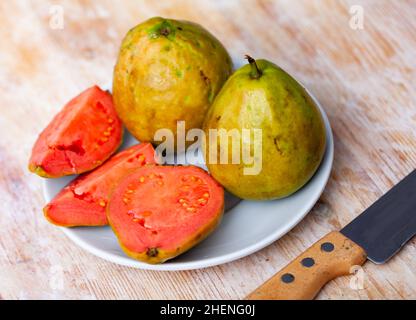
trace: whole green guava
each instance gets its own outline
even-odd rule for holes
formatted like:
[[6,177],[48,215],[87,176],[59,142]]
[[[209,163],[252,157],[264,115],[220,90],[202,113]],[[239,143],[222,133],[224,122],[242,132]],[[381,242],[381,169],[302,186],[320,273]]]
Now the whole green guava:
[[[247,57],[250,63],[237,70],[227,81],[217,96],[208,113],[203,127],[208,138],[211,131],[223,131],[230,134],[228,144],[224,144],[220,138],[209,140],[205,146],[205,158],[210,174],[230,192],[244,199],[264,200],[281,198],[290,195],[299,189],[310,179],[317,169],[323,157],[326,141],[325,129],[321,113],[313,100],[302,86],[281,68],[266,60],[257,60]],[[240,143],[232,143],[232,132],[240,133]],[[256,140],[255,128],[262,138]],[[245,149],[250,158],[243,159]],[[244,129],[248,130],[249,135],[243,136]],[[251,159],[253,163],[247,163],[247,159]],[[220,159],[225,155],[225,161]]]

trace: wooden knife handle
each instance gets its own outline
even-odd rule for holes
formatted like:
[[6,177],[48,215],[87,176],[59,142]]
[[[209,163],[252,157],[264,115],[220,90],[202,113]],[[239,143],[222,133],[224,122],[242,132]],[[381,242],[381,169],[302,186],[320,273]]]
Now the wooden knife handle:
[[350,274],[351,267],[355,265],[362,265],[366,260],[366,254],[363,249],[345,236],[338,232],[331,232],[313,245],[302,254],[249,295],[246,299],[253,300],[282,300],[313,299],[326,283],[337,277]]

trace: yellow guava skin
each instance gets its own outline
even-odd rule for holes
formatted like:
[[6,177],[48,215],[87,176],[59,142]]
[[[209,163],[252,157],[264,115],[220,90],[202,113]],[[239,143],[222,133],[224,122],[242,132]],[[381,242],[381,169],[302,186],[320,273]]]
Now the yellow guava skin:
[[155,141],[155,133],[160,129],[168,129],[173,131],[176,143],[177,121],[185,121],[186,132],[193,128],[201,128],[206,113],[210,105],[232,71],[232,60],[223,45],[211,34],[200,25],[190,22],[154,17],[140,24],[129,31],[122,43],[117,63],[114,70],[113,91],[113,97],[116,110],[130,133],[139,140],[158,144],[162,141]]
[[[250,164],[243,163],[242,152],[240,154],[240,164],[232,164],[230,159],[234,148],[239,148],[240,145],[231,144],[231,138],[227,147],[218,142],[210,148],[209,138],[204,146],[206,164],[211,175],[230,192],[243,199],[258,200],[269,200],[282,198],[291,195],[305,185],[316,171],[323,157],[326,144],[325,126],[319,109],[307,92],[298,82],[278,66],[266,60],[255,60],[262,75],[257,79],[252,77],[253,66],[248,64],[236,71],[227,81],[211,106],[204,123],[204,131],[208,137],[210,129],[224,129],[229,130],[236,129],[241,133],[243,128],[248,129],[261,129],[261,159],[257,159],[261,166],[261,171],[255,175],[244,175],[244,168],[251,168]],[[252,156],[255,148],[248,140],[243,140],[240,148],[247,148],[247,143]],[[220,164],[220,153],[228,154],[228,164]],[[216,163],[210,163],[209,155],[214,159]],[[213,150],[217,149],[216,156]],[[250,140],[253,141],[253,133]]]

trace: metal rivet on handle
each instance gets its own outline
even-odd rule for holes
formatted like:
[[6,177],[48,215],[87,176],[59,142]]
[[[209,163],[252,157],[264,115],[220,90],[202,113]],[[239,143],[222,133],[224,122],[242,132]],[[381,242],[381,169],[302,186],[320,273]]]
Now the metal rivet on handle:
[[291,273],[287,273],[283,275],[282,274],[281,280],[285,283],[290,283],[294,281],[295,279],[294,275],[290,274]]
[[307,267],[308,267],[308,268],[313,266],[315,263],[314,259],[312,258],[311,258],[307,257],[309,258],[304,258],[301,262],[302,266]]
[[321,250],[327,252],[332,252],[334,249],[335,248],[333,244],[329,242],[326,242],[321,245]]

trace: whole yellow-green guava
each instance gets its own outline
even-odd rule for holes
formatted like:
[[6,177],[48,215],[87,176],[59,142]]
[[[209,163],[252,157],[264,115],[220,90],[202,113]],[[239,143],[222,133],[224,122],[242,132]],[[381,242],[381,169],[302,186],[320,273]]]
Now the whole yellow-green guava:
[[[213,103],[207,115],[204,125],[204,130],[208,138],[211,132],[223,130],[225,139],[221,139],[221,134],[216,138],[208,139],[205,148],[205,158],[210,174],[230,192],[244,199],[265,200],[281,198],[290,195],[299,189],[310,179],[317,169],[323,157],[326,143],[326,137],[323,119],[318,107],[303,87],[281,68],[266,60],[257,60],[247,57],[250,63],[237,70],[227,81]],[[241,138],[233,141],[233,133],[237,133]],[[244,129],[248,134],[244,135]],[[228,144],[222,142],[228,140]]]
[[122,43],[117,63],[114,71],[113,94],[116,110],[127,128],[138,140],[152,142],[157,144],[162,141],[155,141],[155,133],[160,129],[169,129],[176,135],[177,121],[185,121],[186,131],[193,128],[201,128],[206,113],[213,100],[232,71],[232,63],[229,55],[221,43],[205,29],[199,25],[191,22],[156,17],[148,20],[131,29],[125,37]]

